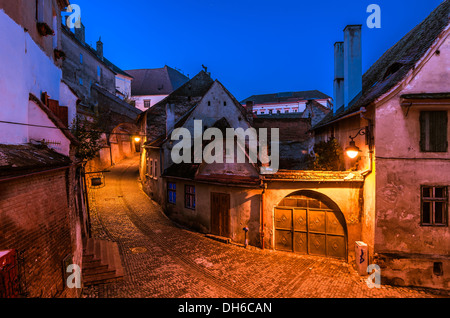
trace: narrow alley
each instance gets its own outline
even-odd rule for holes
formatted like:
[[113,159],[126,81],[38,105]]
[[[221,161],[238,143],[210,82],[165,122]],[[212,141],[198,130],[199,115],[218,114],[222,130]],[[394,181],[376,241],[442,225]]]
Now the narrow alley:
[[383,286],[379,288],[368,288],[364,277],[360,277],[350,265],[342,261],[319,257],[259,249],[252,247],[246,249],[238,244],[225,244],[211,239],[202,234],[190,231],[176,225],[165,216],[159,205],[152,201],[141,189],[138,180],[138,156],[120,162],[106,174],[105,187],[90,191],[92,234],[95,238],[114,241],[118,244],[125,272],[123,280],[119,282],[85,287],[82,297],[89,298],[185,298],[279,298],[380,297],[439,297],[428,290],[414,288]]

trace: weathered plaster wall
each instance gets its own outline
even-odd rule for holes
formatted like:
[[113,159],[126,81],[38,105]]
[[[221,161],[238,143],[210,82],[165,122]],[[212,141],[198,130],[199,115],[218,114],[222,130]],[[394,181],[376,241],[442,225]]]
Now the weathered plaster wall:
[[[211,233],[211,193],[213,192],[230,194],[230,238],[235,242],[244,244],[245,238],[245,233],[242,229],[247,226],[249,228],[248,237],[250,245],[256,246],[260,245],[259,229],[260,225],[260,195],[262,190],[236,187],[232,187],[180,180],[167,178],[167,182],[175,182],[177,187],[176,204],[168,203],[166,198],[165,200],[166,212],[169,217],[178,222],[203,233]],[[195,210],[185,208],[184,201],[184,189],[185,185],[195,185],[196,197],[196,206]]]
[[[407,113],[400,107],[400,96],[404,94],[448,92],[448,84],[450,80],[450,40],[447,35],[441,46],[434,48],[429,59],[417,68],[418,74],[409,78],[403,89],[387,100],[377,105],[376,112],[377,125],[376,130],[376,191],[377,199],[376,206],[375,253],[390,253],[393,258],[381,260],[383,275],[388,281],[399,284],[449,288],[450,274],[450,233],[448,226],[440,227],[421,226],[420,221],[421,206],[420,185],[431,185],[450,186],[450,152],[420,152],[420,127],[419,116],[421,110],[446,110],[448,115],[448,107],[436,106],[413,106]],[[444,272],[441,276],[433,274],[434,262],[443,262]],[[447,136],[450,136],[450,125],[447,125]],[[435,52],[439,48],[439,55]]]

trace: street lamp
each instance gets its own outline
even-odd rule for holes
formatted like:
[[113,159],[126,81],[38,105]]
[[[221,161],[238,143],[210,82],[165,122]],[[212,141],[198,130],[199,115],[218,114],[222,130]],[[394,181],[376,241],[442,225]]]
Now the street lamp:
[[135,146],[135,150],[136,152],[140,152],[140,145],[141,137],[139,136],[135,136],[134,138]]
[[356,156],[362,151],[356,145],[353,139],[350,141],[350,145],[345,150],[348,157],[352,159],[356,158]]
[[356,158],[361,151],[359,147],[357,147],[354,141],[355,138],[359,135],[365,135],[366,137],[366,142],[369,146],[369,150],[371,150],[371,141],[370,130],[369,126],[367,126],[362,128],[357,132],[355,136],[348,136],[351,140],[348,147],[345,150],[348,157],[352,159]]

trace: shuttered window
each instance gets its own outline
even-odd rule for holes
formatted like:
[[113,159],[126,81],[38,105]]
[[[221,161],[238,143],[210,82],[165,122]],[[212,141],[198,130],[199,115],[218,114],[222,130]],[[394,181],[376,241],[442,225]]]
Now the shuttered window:
[[446,111],[421,111],[420,114],[420,147],[422,152],[446,152],[448,148],[447,131],[448,116]]

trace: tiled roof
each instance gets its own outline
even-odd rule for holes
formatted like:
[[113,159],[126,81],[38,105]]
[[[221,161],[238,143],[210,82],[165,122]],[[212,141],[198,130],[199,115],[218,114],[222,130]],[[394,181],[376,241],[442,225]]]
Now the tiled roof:
[[241,101],[241,104],[245,104],[248,101],[252,101],[256,104],[272,103],[285,102],[289,102],[301,100],[320,99],[327,99],[331,97],[317,90],[311,90],[307,91],[287,92],[267,94],[253,95]]
[[145,69],[127,70],[126,72],[130,74],[134,78],[131,87],[131,92],[132,96],[153,95],[168,95],[188,81],[190,79],[178,71],[166,65],[162,68],[150,69]]
[[357,171],[318,171],[302,170],[304,171],[296,170],[280,170],[274,174],[265,174],[264,179],[268,181],[273,180],[280,180],[303,181],[347,181],[360,182],[364,181],[363,176]]
[[402,80],[425,54],[445,28],[449,25],[450,9],[450,0],[444,0],[428,17],[409,32],[399,41],[382,55],[364,74],[362,80],[362,92],[352,101],[347,109],[341,108],[334,114],[331,112],[313,128],[319,128],[333,121],[357,111],[362,107],[367,106],[381,96],[386,93]]
[[71,164],[71,160],[67,157],[56,152],[44,146],[28,144],[22,145],[2,145],[0,147],[0,178],[2,178],[19,175],[26,173],[43,170],[56,167],[64,167]]

